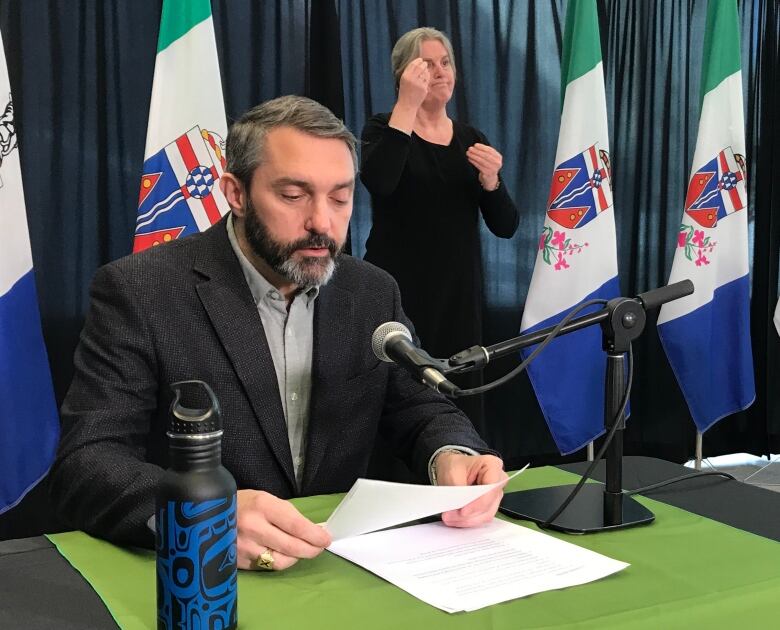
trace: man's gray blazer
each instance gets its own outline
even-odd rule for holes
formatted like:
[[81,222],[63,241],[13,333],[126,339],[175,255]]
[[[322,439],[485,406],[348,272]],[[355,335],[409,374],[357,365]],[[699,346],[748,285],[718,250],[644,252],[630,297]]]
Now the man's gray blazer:
[[53,497],[66,524],[117,542],[151,546],[154,538],[145,523],[154,512],[154,488],[168,462],[166,432],[172,395],[168,385],[179,380],[200,379],[211,385],[221,403],[224,428],[223,463],[241,488],[262,489],[282,498],[346,491],[358,476],[364,476],[378,431],[417,474],[424,474],[430,456],[440,445],[457,444],[485,451],[485,446],[466,417],[444,398],[421,385],[396,366],[376,360],[369,343],[376,326],[390,320],[410,324],[402,312],[398,288],[390,276],[372,265],[343,255],[332,279],[320,292],[315,304],[311,402],[302,485],[297,489],[276,374],[258,311],[229,242],[224,219],[206,232],[118,260],[97,270],[91,289],[91,305],[75,356],[75,376],[62,408],[64,435],[51,476]]

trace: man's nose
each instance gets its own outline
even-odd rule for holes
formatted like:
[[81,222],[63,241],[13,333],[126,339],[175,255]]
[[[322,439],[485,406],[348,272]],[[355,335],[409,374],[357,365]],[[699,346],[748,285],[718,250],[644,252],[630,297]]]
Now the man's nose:
[[310,212],[304,227],[309,231],[324,234],[329,234],[331,225],[331,212],[326,198],[315,197],[312,201],[310,208]]

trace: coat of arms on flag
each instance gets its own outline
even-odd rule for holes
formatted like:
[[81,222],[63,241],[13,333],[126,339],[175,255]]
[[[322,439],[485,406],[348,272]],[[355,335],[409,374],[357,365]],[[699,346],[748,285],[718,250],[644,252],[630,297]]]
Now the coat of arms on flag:
[[228,205],[219,187],[218,181],[224,172],[225,164],[223,139],[215,133],[196,126],[145,160],[139,197],[134,247],[134,252],[204,230],[218,221],[228,209]]
[[746,204],[745,175],[743,167],[744,159],[739,155],[735,155],[730,147],[726,147],[694,173],[690,180],[685,202],[685,213],[694,221],[704,228],[714,228],[719,220],[736,211],[743,209]]
[[564,161],[556,167],[553,175],[548,203],[548,215],[551,220],[563,227],[570,229],[582,227],[594,219],[601,212],[612,206],[612,196],[610,184],[610,174],[608,168],[608,155],[606,151],[598,151],[595,143],[584,151]]
[[[603,212],[612,206],[611,176],[608,151],[597,150],[597,142],[584,151],[560,163],[554,170],[548,202],[547,216],[553,223],[568,229],[577,229],[585,226]],[[589,247],[589,242],[576,242],[563,231],[554,230],[551,226],[545,225],[539,244],[539,249],[542,253],[542,260],[549,265],[553,265],[556,271],[566,270],[570,267],[566,258],[582,252],[584,247]]]

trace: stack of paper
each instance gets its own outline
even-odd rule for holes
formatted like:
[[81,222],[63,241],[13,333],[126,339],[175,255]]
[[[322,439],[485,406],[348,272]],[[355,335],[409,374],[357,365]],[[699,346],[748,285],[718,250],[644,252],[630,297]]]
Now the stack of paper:
[[481,527],[468,529],[450,528],[439,522],[383,531],[339,540],[330,546],[330,551],[365,568],[418,598],[447,612],[469,611],[539,592],[577,585],[596,580],[621,570],[628,565],[537,531],[494,518],[490,524]]
[[481,527],[464,529],[447,527],[441,522],[380,531],[377,530],[445,511],[459,508],[505,482],[483,486],[421,486],[374,481],[361,479],[356,483],[325,525],[334,538],[330,551],[365,568],[418,598],[447,612],[469,611],[530,594],[587,583],[620,571],[628,565],[529,528],[496,519]]

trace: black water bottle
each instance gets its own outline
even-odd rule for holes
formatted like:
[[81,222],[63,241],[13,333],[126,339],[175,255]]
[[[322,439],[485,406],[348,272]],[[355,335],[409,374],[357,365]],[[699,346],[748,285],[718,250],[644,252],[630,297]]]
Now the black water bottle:
[[[236,493],[236,485],[232,476],[221,464],[221,444],[222,428],[219,404],[214,393],[206,383],[194,380],[175,383],[170,386],[176,395],[170,410],[171,418],[169,433],[170,465],[160,482],[156,498],[157,597],[158,629],[222,628],[228,630],[236,628],[237,620]],[[182,405],[182,388],[198,388],[208,396],[208,408],[188,408]]]

